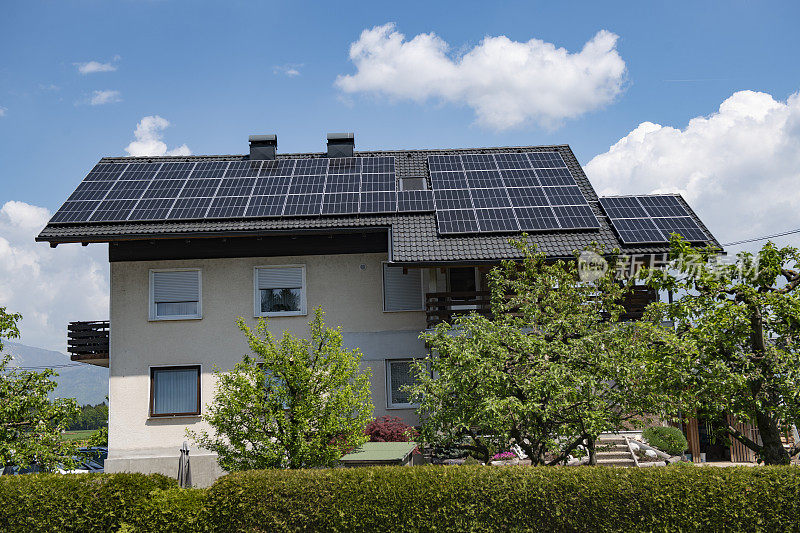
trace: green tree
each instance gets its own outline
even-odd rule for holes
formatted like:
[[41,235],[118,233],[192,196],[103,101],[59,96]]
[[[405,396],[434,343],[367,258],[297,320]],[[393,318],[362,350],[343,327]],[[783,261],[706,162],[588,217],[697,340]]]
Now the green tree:
[[[11,355],[0,355],[0,463],[0,467],[15,465],[26,467],[34,463],[44,470],[54,470],[58,464],[70,465],[77,450],[74,443],[62,441],[61,434],[79,411],[75,399],[49,399],[48,395],[58,384],[51,378],[57,375],[51,368],[40,372],[21,370],[10,366]],[[21,318],[20,314],[8,313],[5,307],[0,307],[0,354],[3,348],[2,339],[19,338],[17,323]]]
[[792,456],[800,451],[800,443],[787,452],[781,441],[781,434],[790,432],[800,419],[800,265],[800,252],[793,247],[778,248],[769,242],[756,254],[740,252],[734,261],[721,261],[713,249],[696,249],[675,235],[671,243],[672,270],[653,270],[640,272],[656,289],[671,291],[680,296],[671,303],[658,303],[650,307],[651,318],[673,320],[683,341],[691,343],[694,349],[692,357],[676,354],[672,362],[673,368],[683,368],[684,387],[673,390],[673,410],[684,409],[686,415],[702,414],[719,417],[731,414],[741,420],[754,421],[759,430],[762,443],[755,442],[729,424],[723,431],[752,450],[767,464],[787,464]]
[[496,450],[506,450],[516,442],[536,464],[560,462],[581,443],[588,444],[591,463],[595,463],[594,444],[600,432],[618,429],[635,416],[656,411],[662,396],[656,384],[662,378],[658,369],[662,343],[652,342],[663,338],[659,326],[652,323],[624,323],[619,320],[624,309],[619,303],[627,291],[614,277],[613,267],[584,282],[579,278],[575,261],[550,263],[530,245],[516,241],[525,258],[520,262],[507,261],[488,276],[492,297],[491,318],[474,314],[456,318],[453,325],[444,323],[423,336],[436,356],[417,365],[418,378],[411,395],[421,404],[422,436],[426,441],[444,447],[465,447],[486,460]]
[[317,309],[313,320],[309,323],[311,339],[298,338],[286,331],[279,341],[268,331],[268,322],[260,318],[254,333],[241,318],[236,322],[247,338],[253,356],[246,355],[230,372],[216,372],[217,382],[214,399],[203,418],[214,431],[187,432],[198,445],[217,453],[220,466],[229,471],[264,468],[305,468],[332,465],[347,451],[365,442],[364,428],[370,420],[373,408],[369,387],[369,373],[359,369],[361,354],[358,350],[343,349],[341,329],[325,328],[322,309]]

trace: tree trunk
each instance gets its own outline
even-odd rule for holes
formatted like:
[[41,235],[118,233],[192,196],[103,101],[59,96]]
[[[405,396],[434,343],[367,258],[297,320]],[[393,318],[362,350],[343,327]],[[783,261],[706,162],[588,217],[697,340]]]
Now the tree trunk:
[[597,464],[596,449],[596,439],[593,437],[587,437],[586,440],[587,444],[587,448],[589,456],[589,465],[593,466]]
[[764,413],[756,412],[756,420],[762,442],[761,450],[759,452],[760,458],[768,465],[785,465],[790,463],[790,458],[782,443],[780,430],[774,420]]

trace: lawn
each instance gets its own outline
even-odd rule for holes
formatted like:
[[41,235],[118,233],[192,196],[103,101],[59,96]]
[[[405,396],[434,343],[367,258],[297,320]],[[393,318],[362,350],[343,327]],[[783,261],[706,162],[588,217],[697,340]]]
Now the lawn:
[[72,441],[80,441],[88,439],[96,430],[70,430],[72,431],[67,431],[62,434],[62,439]]

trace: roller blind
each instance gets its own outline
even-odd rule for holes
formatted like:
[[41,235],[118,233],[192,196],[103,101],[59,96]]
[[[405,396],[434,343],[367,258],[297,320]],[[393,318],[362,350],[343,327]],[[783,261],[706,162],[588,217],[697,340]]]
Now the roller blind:
[[189,317],[199,317],[200,283],[200,270],[190,270],[186,271],[174,271],[152,272],[153,295],[152,310],[154,318]]
[[259,289],[302,288],[303,278],[302,267],[280,267],[278,268],[261,268],[257,269],[257,280]]
[[169,368],[153,369],[152,377],[153,381],[153,415],[197,413],[198,397],[197,382],[200,368]]
[[421,286],[421,269],[408,269],[407,273],[403,273],[403,268],[399,267],[390,267],[384,263],[383,267],[384,291],[384,307],[386,311],[418,311],[423,309],[423,304]]

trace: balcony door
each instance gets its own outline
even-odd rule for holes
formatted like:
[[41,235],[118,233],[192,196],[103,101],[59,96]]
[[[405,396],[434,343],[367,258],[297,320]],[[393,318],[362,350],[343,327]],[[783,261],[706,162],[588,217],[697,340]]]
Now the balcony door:
[[458,267],[448,269],[448,291],[452,293],[472,293],[468,296],[452,296],[452,310],[467,310],[478,309],[478,306],[473,303],[457,303],[476,299],[474,293],[478,290],[479,282],[479,274],[477,268],[473,267]]

